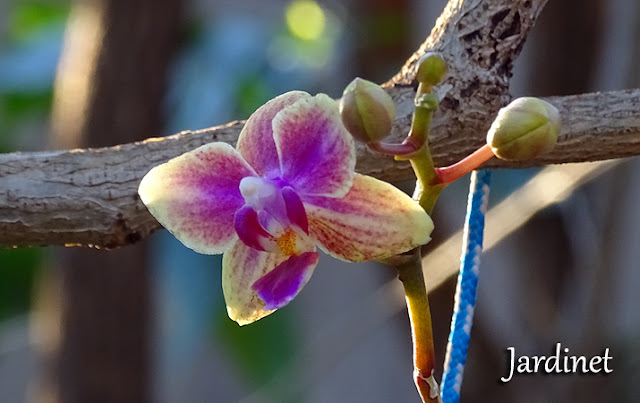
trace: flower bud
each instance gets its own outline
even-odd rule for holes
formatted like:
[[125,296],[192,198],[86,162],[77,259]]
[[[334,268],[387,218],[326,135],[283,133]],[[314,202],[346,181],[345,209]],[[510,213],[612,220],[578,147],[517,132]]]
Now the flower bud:
[[379,86],[372,82],[358,78],[356,78],[345,88],[340,104],[340,111],[344,125],[355,139],[366,143],[378,141],[388,135],[393,123],[395,119],[395,106],[390,96]]
[[447,74],[447,66],[444,60],[437,54],[429,52],[422,56],[418,63],[419,63],[418,72],[417,70],[416,78],[418,82],[432,86],[441,82]]
[[522,161],[531,159],[551,149],[556,144],[561,125],[559,112],[554,106],[543,100],[532,97],[523,97],[515,100],[500,110],[497,117],[490,128],[487,137],[487,141],[496,157],[501,159],[515,161]]

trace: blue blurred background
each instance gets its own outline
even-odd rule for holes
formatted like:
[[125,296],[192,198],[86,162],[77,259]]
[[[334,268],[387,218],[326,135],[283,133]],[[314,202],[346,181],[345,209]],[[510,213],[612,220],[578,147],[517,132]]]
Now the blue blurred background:
[[[131,381],[121,395],[104,392],[119,386],[97,359],[76,360],[75,354],[106,347],[70,342],[65,328],[74,321],[68,307],[76,286],[89,293],[96,284],[75,279],[64,265],[73,261],[57,248],[0,249],[0,394],[2,402],[83,402],[77,390],[94,390],[98,402],[406,402],[418,400],[411,378],[409,332],[401,294],[384,292],[394,273],[378,264],[348,265],[325,256],[306,290],[289,306],[251,326],[240,328],[227,318],[220,285],[220,257],[196,255],[162,230],[145,242],[144,276],[129,283],[126,273],[117,275],[114,287],[148,287],[148,305],[142,304],[143,330],[128,329],[126,297],[114,320],[92,312],[90,304],[83,315],[96,322],[112,320],[118,334],[140,334],[141,364],[129,369],[127,353],[116,348],[106,353]],[[632,159],[584,186],[560,203],[545,209],[512,237],[487,253],[469,367],[463,388],[463,401],[638,401],[640,392],[632,380],[639,374],[640,320],[635,310],[640,279],[637,267],[640,216],[633,202],[638,160]],[[175,4],[179,14],[167,59],[159,129],[143,137],[166,135],[247,118],[256,108],[275,95],[294,89],[326,93],[337,98],[351,78],[359,76],[378,82],[386,81],[428,34],[446,1],[389,0],[327,1],[186,0]],[[60,137],[60,133],[84,118],[77,109],[65,114],[64,104],[83,97],[64,83],[74,74],[71,48],[91,37],[91,7],[102,2],[49,0],[0,1],[0,152],[29,151],[82,146]],[[638,86],[640,8],[633,0],[608,1],[551,1],[516,67],[512,88],[514,95],[558,95]],[[610,377],[533,377],[504,386],[496,382],[505,369],[504,348],[514,344],[541,354],[549,354],[556,341],[566,342],[586,354],[612,347],[618,368]],[[462,181],[447,189],[437,210],[434,246],[462,227],[467,185]],[[439,362],[443,356],[455,282],[450,278],[432,294]],[[540,170],[497,171],[491,204],[505,198]],[[157,11],[152,3],[133,1],[118,10],[145,6],[149,16]],[[84,378],[75,376],[77,361],[95,365]],[[148,47],[158,46],[155,35],[148,35]],[[105,380],[94,385],[86,383],[90,376]],[[576,316],[565,313],[574,309],[584,313]],[[144,29],[143,21],[129,30]]]

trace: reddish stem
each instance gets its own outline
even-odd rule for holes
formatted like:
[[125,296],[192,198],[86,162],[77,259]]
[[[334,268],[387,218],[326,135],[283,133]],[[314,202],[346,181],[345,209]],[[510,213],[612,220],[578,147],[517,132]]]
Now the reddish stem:
[[467,173],[477,168],[492,157],[494,156],[493,152],[488,144],[485,145],[460,161],[447,167],[440,168],[436,168],[441,183],[446,184],[450,183],[458,179]]
[[376,142],[366,143],[370,148],[374,150],[387,155],[398,156],[409,156],[415,153],[420,148],[410,141],[406,141],[400,144],[384,143]]

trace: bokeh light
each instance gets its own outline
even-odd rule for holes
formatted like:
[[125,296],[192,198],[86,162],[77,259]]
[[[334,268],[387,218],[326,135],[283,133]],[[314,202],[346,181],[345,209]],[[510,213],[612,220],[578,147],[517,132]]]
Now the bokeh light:
[[319,38],[324,33],[326,21],[324,10],[314,1],[310,0],[296,0],[290,4],[286,11],[286,20],[287,26],[291,33],[298,38],[304,40],[314,40]]

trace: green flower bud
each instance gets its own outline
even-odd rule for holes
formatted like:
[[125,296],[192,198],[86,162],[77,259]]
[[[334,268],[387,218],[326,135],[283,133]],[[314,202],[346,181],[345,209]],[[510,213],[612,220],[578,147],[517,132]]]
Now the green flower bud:
[[355,139],[366,143],[378,141],[388,135],[395,119],[395,106],[390,96],[379,86],[372,82],[358,78],[356,78],[345,88],[340,104],[340,111],[344,125]]
[[522,161],[531,159],[551,149],[556,144],[561,125],[559,112],[554,106],[543,100],[532,97],[523,97],[515,100],[500,110],[497,117],[490,128],[487,137],[487,141],[496,157],[501,159],[513,161]]
[[431,86],[436,85],[444,79],[447,73],[447,66],[445,61],[437,54],[429,52],[420,58],[416,78],[418,82]]

